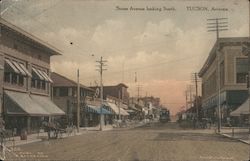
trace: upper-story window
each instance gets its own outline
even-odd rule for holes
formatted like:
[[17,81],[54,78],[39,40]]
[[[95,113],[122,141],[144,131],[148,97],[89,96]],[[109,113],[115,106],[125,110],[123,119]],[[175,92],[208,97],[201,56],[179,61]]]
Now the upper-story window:
[[39,89],[46,90],[46,86],[48,83],[49,82],[53,83],[51,82],[53,82],[50,77],[49,77],[45,71],[38,69],[34,67],[32,67],[32,74],[31,87],[34,88]]
[[31,75],[28,71],[24,64],[20,62],[14,60],[8,59],[6,57],[4,67],[4,82],[9,83],[15,85],[24,86],[24,84],[26,77],[30,77]]
[[73,89],[72,88],[68,88],[68,96],[73,96]]
[[247,79],[248,71],[248,58],[237,58],[236,61],[236,83],[246,83]]
[[68,96],[68,88],[66,87],[63,87],[59,88],[59,96]]

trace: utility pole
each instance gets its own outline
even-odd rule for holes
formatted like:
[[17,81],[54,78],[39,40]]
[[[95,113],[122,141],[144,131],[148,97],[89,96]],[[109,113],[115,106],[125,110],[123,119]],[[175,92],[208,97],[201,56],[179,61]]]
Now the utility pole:
[[193,103],[192,94],[192,85],[189,85],[189,93],[190,101],[189,99],[190,107],[191,108]]
[[188,108],[188,91],[186,89],[185,93],[186,99],[186,112]]
[[[213,19],[208,19],[206,20],[210,22],[208,23],[207,24],[208,32],[216,32],[216,36],[217,40],[219,39],[219,35],[220,31],[224,31],[228,30],[228,25],[227,18],[215,18]],[[220,82],[221,84],[220,75],[220,53],[219,49],[220,47],[218,45],[216,52],[217,62],[218,68],[217,66],[218,72],[217,76],[218,92],[218,124],[218,131],[220,134],[221,128],[221,95],[221,89]]]
[[101,132],[103,128],[102,125],[103,116],[102,116],[103,114],[102,113],[103,103],[104,105],[103,100],[103,76],[102,78],[103,74],[103,71],[108,70],[103,68],[103,67],[107,65],[104,63],[108,62],[105,60],[104,61],[102,56],[99,61],[95,61],[98,63],[98,67],[100,67],[96,70],[99,71],[100,75],[100,84],[101,88],[100,97],[101,101],[100,114],[100,130]]
[[192,78],[193,76],[192,81],[196,82],[195,83],[195,104],[196,110],[197,120],[199,115],[198,102],[198,82],[199,82],[198,78],[198,74],[197,73],[193,73],[193,74]]
[[121,102],[120,104],[121,100],[121,91],[119,89],[119,122],[121,119],[120,110]]
[[206,20],[210,22],[207,23],[208,32],[216,32],[216,38],[218,39],[220,35],[219,36],[220,32],[221,31],[225,31],[229,29],[227,29],[228,25],[227,26],[228,22],[224,21],[228,19],[226,18],[215,18],[213,19],[208,19]]
[[80,90],[79,75],[79,68],[77,71],[77,131],[79,134],[80,122]]

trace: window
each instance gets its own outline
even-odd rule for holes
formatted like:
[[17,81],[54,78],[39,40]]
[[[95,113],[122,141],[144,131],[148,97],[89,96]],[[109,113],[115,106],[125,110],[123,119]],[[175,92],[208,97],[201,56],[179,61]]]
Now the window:
[[73,96],[73,93],[72,88],[68,88],[68,96]]
[[236,61],[236,83],[246,83],[246,80],[248,72],[248,59],[246,58],[237,58]]
[[41,81],[41,89],[45,90],[46,88],[46,82],[45,81]]
[[61,89],[60,87],[59,94],[61,96],[68,96],[68,88],[64,87],[62,87]]
[[35,85],[35,80],[36,79],[32,78],[31,83],[31,87],[33,88],[37,87]]
[[59,88],[58,87],[54,87],[53,90],[53,95],[55,96],[59,96]]
[[41,70],[34,67],[32,67],[32,78],[33,84],[32,82],[32,87],[35,88],[43,90],[46,90],[47,84],[47,82],[51,81],[47,78],[47,74]]
[[23,66],[23,68],[20,64],[24,65],[23,64],[17,61],[15,61],[7,58],[3,61],[5,62],[4,67],[4,82],[13,84],[14,85],[24,86],[25,78],[29,75],[26,72],[27,69]]
[[8,83],[12,82],[11,81],[11,73],[9,72],[5,72],[4,75],[4,81]]
[[41,87],[41,81],[40,80],[36,80],[36,88],[40,89]]
[[18,84],[19,86],[23,86],[24,84],[24,76],[20,75],[19,76],[19,80]]
[[17,84],[18,82],[18,75],[16,73],[12,73],[12,79],[11,83],[13,84]]

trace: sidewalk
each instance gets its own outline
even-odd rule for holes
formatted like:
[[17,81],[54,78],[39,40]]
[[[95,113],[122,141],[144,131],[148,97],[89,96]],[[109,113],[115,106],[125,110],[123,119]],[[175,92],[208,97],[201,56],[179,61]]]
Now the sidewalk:
[[223,127],[222,129],[221,127],[221,132],[219,134],[225,137],[232,139],[237,140],[246,144],[250,144],[249,133],[249,128],[247,127]]
[[[47,132],[42,132],[38,133],[32,134],[27,135],[27,140],[22,140],[21,141],[20,136],[12,137],[11,138],[6,140],[6,146],[9,147],[13,147],[26,144],[43,141],[48,139],[48,135]],[[80,135],[86,134],[91,132],[95,132],[99,131],[100,133],[100,127],[99,125],[95,127],[81,127],[78,134],[77,131],[73,131],[73,132],[69,134],[65,133],[64,133],[58,138],[65,138]],[[114,128],[113,125],[107,125],[102,127],[102,131],[108,131],[116,129],[123,129],[123,127]],[[132,124],[127,126],[126,128],[133,128],[144,125],[146,123],[142,122],[137,122],[139,123]]]

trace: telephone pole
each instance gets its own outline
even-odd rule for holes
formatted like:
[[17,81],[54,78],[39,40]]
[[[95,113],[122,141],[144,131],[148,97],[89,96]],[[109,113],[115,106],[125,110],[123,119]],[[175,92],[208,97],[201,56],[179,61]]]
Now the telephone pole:
[[103,128],[102,127],[102,122],[103,118],[102,114],[103,115],[102,113],[103,103],[104,105],[103,100],[103,71],[108,70],[103,68],[103,67],[108,65],[104,64],[108,61],[102,59],[104,58],[102,57],[101,56],[100,60],[96,61],[98,65],[96,66],[100,67],[96,70],[99,71],[100,75],[100,85],[101,89],[100,96],[101,101],[100,112],[100,130],[101,132]]
[[216,38],[218,39],[220,35],[219,36],[220,32],[221,31],[225,31],[229,29],[227,29],[228,27],[228,22],[226,22],[227,18],[216,18],[212,19],[208,19],[206,20],[210,22],[207,23],[208,32],[216,32]]
[[80,122],[80,90],[79,75],[79,68],[77,71],[77,131],[79,134]]
[[195,85],[195,103],[196,111],[197,119],[199,115],[198,102],[198,82],[200,81],[198,77],[198,73],[193,73],[192,77],[192,81],[194,81]]
[[[228,25],[227,18],[215,18],[213,19],[208,19],[206,20],[210,22],[208,23],[207,24],[208,32],[216,32],[216,37],[218,41],[219,37],[220,31],[224,31],[228,30]],[[220,82],[221,84],[220,75],[220,56],[219,45],[216,51],[217,63],[218,67],[216,68],[218,69],[217,74],[218,92],[218,131],[220,134],[221,128],[221,96],[220,98],[221,89]]]

